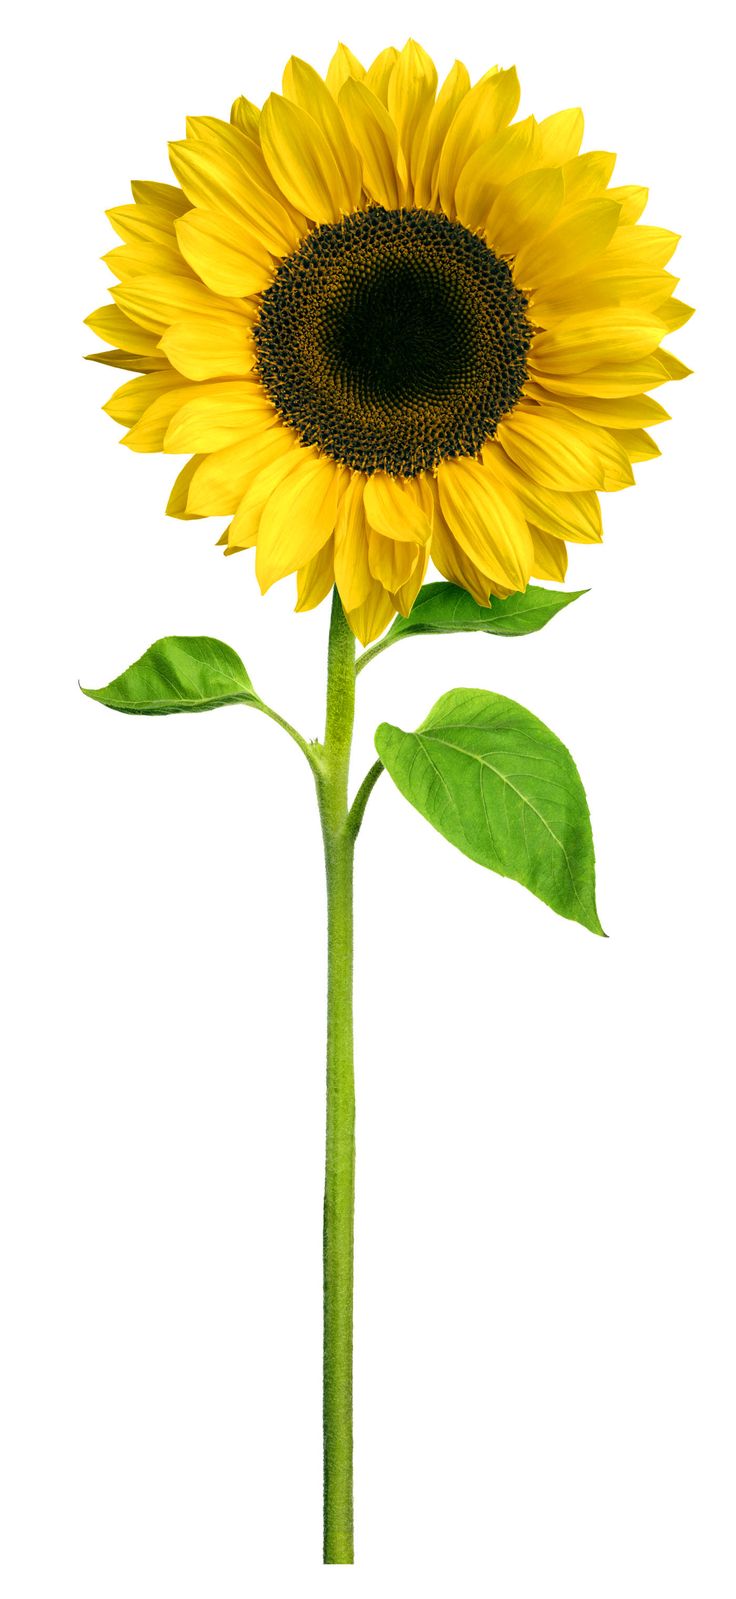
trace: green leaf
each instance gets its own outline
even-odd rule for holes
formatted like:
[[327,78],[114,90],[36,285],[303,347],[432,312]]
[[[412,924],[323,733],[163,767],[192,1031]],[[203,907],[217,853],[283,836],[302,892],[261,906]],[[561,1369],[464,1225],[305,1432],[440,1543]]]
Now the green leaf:
[[553,732],[522,706],[501,695],[477,689],[456,689],[442,696],[418,731],[407,733],[385,722],[376,730],[377,753],[402,794],[445,837],[470,858],[501,875],[515,879],[561,915],[579,922],[594,933],[603,934],[595,906],[593,839],[585,793],[571,755]]
[[448,582],[438,581],[424,586],[420,591],[408,617],[397,617],[382,644],[387,644],[406,637],[424,634],[478,631],[501,636],[520,636],[538,631],[555,615],[587,591],[564,592],[546,588],[540,585],[528,586],[524,593],[515,593],[505,599],[493,598],[489,607],[482,606],[466,591]]
[[183,712],[198,712],[232,704],[247,704],[262,709],[262,704],[238,655],[228,646],[220,641],[205,637],[169,637],[157,641],[129,668],[103,688],[81,690],[89,697],[117,711],[138,715],[162,715]]

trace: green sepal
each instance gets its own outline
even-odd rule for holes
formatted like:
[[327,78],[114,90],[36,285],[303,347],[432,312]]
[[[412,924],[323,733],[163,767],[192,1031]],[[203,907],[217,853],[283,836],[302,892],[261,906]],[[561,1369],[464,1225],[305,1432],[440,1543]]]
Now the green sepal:
[[539,585],[529,585],[524,593],[515,593],[504,599],[492,598],[489,608],[482,606],[465,590],[445,581],[438,581],[426,585],[420,590],[408,617],[398,616],[381,644],[387,645],[406,637],[436,633],[478,632],[511,637],[538,632],[554,615],[588,591],[558,591]]
[[199,712],[234,704],[246,704],[261,709],[262,704],[237,653],[221,641],[205,637],[167,637],[156,642],[130,667],[102,689],[81,689],[89,697],[117,711],[135,715],[162,715],[186,712]]
[[572,757],[556,735],[524,707],[501,695],[478,689],[455,689],[441,697],[417,732],[407,732],[384,722],[374,738],[380,759],[404,797],[446,838],[470,858],[501,875],[515,879],[562,916],[604,936],[595,905],[594,843],[585,793]]

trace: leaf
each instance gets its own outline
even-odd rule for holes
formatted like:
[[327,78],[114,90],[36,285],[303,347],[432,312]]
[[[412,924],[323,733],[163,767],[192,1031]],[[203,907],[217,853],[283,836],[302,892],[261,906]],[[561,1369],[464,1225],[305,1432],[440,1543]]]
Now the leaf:
[[386,645],[401,638],[424,634],[478,631],[503,636],[520,636],[539,631],[555,614],[588,591],[564,592],[546,588],[540,585],[528,586],[524,593],[515,593],[504,599],[493,598],[490,607],[481,606],[467,591],[448,582],[438,581],[424,586],[420,591],[408,617],[398,616],[382,643]]
[[405,798],[445,837],[470,858],[501,875],[515,879],[562,916],[577,921],[594,933],[603,934],[595,906],[593,839],[585,793],[572,757],[554,733],[521,705],[500,695],[478,689],[455,689],[441,697],[417,732],[407,733],[385,722],[378,728],[375,743],[382,762]]
[[261,709],[262,704],[238,655],[228,646],[220,641],[205,637],[169,637],[157,641],[134,664],[103,688],[81,690],[89,697],[115,710],[134,715],[162,715],[183,712],[200,712],[231,704],[248,704]]

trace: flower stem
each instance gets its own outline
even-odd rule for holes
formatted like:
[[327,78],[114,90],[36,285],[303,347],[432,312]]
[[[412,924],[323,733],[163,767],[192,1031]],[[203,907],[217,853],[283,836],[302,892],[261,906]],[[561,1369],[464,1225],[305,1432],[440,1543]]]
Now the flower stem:
[[323,1437],[324,1441],[324,1564],[353,1564],[353,1443],[352,1398],[354,1189],[355,1171],[352,981],[353,959],[353,865],[355,832],[348,820],[348,778],[354,716],[355,684],[355,642],[335,590],[329,638],[326,729],[317,782],[325,852],[328,922],[327,1098],[323,1251],[324,1295]]

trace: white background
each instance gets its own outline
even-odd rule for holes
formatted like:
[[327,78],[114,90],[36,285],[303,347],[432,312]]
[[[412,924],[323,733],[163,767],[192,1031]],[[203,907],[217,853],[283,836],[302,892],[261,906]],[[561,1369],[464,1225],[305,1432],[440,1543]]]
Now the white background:
[[[2,1593],[14,1599],[234,1599],[238,1596],[459,1594],[507,1599],[731,1599],[736,1590],[733,1001],[729,983],[732,701],[726,690],[732,615],[732,170],[723,162],[732,97],[712,6],[542,4],[489,8],[375,3],[366,8],[129,3],[40,8],[6,30],[3,349],[4,709],[8,1044],[2,1104]],[[324,955],[320,843],[309,770],[280,730],[248,710],[154,721],[116,717],[82,698],[76,684],[103,685],[157,637],[172,632],[218,635],[240,651],[260,691],[311,736],[320,734],[327,610],[295,618],[291,582],[260,598],[248,554],[226,562],[212,545],[223,524],[167,522],[163,510],[176,462],[119,449],[117,428],[100,411],[116,375],[84,362],[83,316],[106,298],[107,206],[126,202],[129,177],[167,178],[166,139],[182,137],[185,112],[226,115],[236,93],[264,99],[292,49],[324,68],[339,36],[365,58],[414,31],[446,70],[457,53],[477,76],[495,60],[520,67],[523,114],[584,105],[588,146],[618,149],[617,181],[650,182],[649,220],[685,235],[675,263],[699,315],[671,344],[697,374],[662,394],[674,420],[658,433],[663,459],[637,469],[638,489],[608,498],[605,547],[573,549],[568,582],[593,591],[532,639],[407,641],[361,677],[355,779],[370,764],[372,729],[384,717],[410,729],[449,686],[490,686],[527,704],[570,745],[586,783],[595,829],[603,942],[451,850],[382,778],[368,809],[357,864],[358,1171],[356,1337],[356,1571],[341,1577],[321,1570],[320,1357]]]

